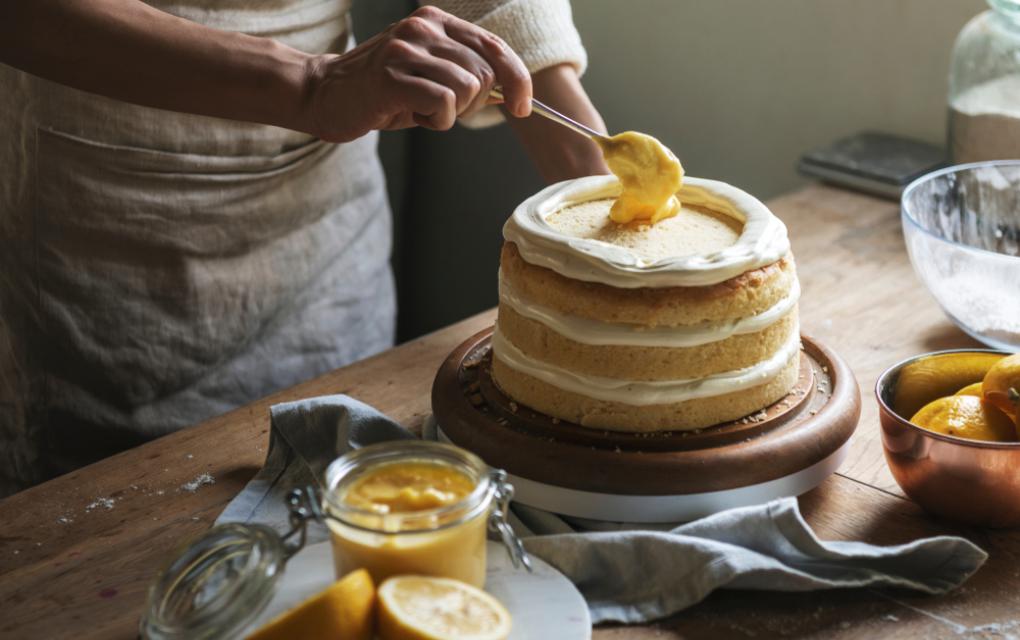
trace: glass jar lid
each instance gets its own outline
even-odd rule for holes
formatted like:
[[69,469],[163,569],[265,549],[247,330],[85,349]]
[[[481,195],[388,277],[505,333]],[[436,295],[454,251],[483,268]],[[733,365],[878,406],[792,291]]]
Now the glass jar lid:
[[241,633],[270,602],[289,554],[280,535],[268,526],[231,523],[215,526],[197,540],[190,543],[158,576],[149,589],[146,607],[140,630],[142,637],[153,639],[180,639],[199,640],[234,637]]
[[1020,22],[1020,0],[987,0],[991,7],[1002,15],[1009,18],[1015,22]]

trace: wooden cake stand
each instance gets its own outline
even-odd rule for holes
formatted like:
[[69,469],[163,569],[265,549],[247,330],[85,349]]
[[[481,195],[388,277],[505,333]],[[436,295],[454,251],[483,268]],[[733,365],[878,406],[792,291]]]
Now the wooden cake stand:
[[842,359],[820,343],[802,335],[800,379],[789,395],[757,414],[732,422],[698,430],[639,434],[594,429],[555,419],[511,401],[494,385],[490,372],[492,327],[473,335],[450,354],[437,373],[432,390],[432,402],[440,438],[477,453],[488,465],[506,470],[516,490],[516,502],[574,517],[611,522],[658,523],[688,521],[729,508],[761,503],[778,497],[799,495],[816,486],[841,465],[860,414],[860,392],[853,374]]

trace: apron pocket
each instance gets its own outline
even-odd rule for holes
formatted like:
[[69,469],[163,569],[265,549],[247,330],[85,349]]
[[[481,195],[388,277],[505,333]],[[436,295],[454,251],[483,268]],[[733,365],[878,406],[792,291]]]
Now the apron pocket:
[[38,134],[38,206],[50,241],[73,240],[80,234],[99,234],[112,242],[144,248],[174,250],[182,253],[223,255],[238,252],[322,216],[343,196],[342,187],[323,184],[327,166],[342,172],[344,147],[314,140],[275,156],[219,156],[161,151],[96,142],[53,130],[39,129]]

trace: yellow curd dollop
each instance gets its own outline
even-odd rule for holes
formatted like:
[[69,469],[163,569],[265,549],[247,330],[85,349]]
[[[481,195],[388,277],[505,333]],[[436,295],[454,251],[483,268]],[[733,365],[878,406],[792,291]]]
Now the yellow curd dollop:
[[415,512],[433,509],[459,502],[473,491],[475,484],[468,476],[448,466],[421,462],[387,464],[367,473],[355,481],[342,497],[343,502],[350,506],[382,514]]
[[682,206],[676,196],[681,186],[684,173],[682,166],[673,153],[654,137],[639,132],[627,131],[608,138],[597,140],[609,169],[621,180],[622,192],[611,208],[610,218],[617,223],[645,222],[651,224],[676,215]]

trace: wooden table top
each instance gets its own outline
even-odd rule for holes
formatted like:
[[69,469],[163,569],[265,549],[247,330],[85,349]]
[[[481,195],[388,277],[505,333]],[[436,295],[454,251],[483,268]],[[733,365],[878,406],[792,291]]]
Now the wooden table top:
[[[595,630],[594,638],[803,637],[846,638],[903,637],[948,638],[1020,636],[1020,531],[992,531],[961,527],[926,515],[902,494],[885,466],[872,388],[880,371],[903,357],[930,350],[977,345],[948,321],[914,276],[905,253],[896,204],[827,187],[812,186],[769,202],[790,229],[803,290],[801,313],[803,332],[825,342],[848,361],[862,386],[863,414],[849,457],[840,472],[801,499],[802,511],[821,538],[892,544],[944,533],[967,536],[991,554],[988,563],[963,587],[941,598],[868,589],[792,594],[720,590],[700,604],[673,617],[645,627],[605,627]],[[258,469],[267,451],[270,404],[322,394],[346,393],[373,405],[409,427],[418,428],[429,411],[429,390],[438,365],[459,342],[492,322],[495,312],[488,311],[437,332],[195,426],[102,461],[0,501],[0,638],[135,638],[147,583],[179,542],[203,532]],[[215,482],[185,487],[206,472]]]

